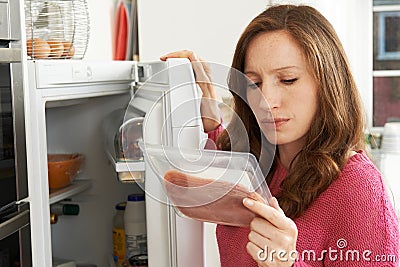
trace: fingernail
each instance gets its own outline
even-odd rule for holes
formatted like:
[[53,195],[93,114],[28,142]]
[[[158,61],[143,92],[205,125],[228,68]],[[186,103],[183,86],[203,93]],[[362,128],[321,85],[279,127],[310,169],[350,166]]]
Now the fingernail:
[[245,198],[243,202],[245,203],[243,204],[250,207],[254,205],[254,201],[251,200],[247,198]]

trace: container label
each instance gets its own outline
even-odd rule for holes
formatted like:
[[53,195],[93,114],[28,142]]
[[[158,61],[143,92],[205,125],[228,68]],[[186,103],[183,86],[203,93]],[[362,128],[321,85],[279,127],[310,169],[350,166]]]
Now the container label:
[[114,261],[117,262],[122,262],[125,260],[126,250],[126,246],[125,233],[124,229],[113,228],[112,233],[113,231],[113,251]]
[[143,234],[139,235],[126,235],[126,248],[127,258],[129,258],[135,255],[143,254],[147,254],[147,236],[146,234]]

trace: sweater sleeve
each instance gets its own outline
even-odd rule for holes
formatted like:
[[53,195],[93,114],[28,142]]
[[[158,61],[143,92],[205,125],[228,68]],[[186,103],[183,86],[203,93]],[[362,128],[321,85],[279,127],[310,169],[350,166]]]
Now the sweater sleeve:
[[220,149],[218,148],[217,148],[216,141],[219,135],[224,129],[223,124],[222,126],[222,122],[215,130],[208,132],[207,131],[208,138],[205,147],[205,149]]

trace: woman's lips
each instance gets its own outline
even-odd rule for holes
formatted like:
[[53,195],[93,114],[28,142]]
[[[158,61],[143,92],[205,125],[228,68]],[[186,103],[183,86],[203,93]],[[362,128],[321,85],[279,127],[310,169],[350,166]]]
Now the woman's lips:
[[274,119],[263,119],[261,122],[269,129],[277,129],[288,122],[290,120],[286,118],[276,118]]

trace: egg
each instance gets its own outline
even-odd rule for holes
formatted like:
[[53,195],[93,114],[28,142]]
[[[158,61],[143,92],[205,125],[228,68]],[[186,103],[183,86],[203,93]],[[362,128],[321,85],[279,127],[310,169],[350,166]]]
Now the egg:
[[63,52],[62,57],[65,58],[69,59],[73,57],[75,53],[75,48],[71,42],[65,41],[63,43],[64,47],[64,51]]
[[51,50],[50,55],[51,58],[59,58],[63,55],[64,49],[64,47],[63,42],[57,39],[50,39],[47,41],[49,45]]
[[37,59],[47,58],[49,57],[51,50],[50,45],[44,40],[39,38],[35,38],[33,39],[28,39],[27,42],[27,54],[33,58],[39,58]]

